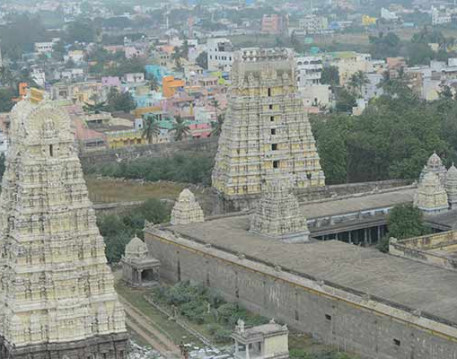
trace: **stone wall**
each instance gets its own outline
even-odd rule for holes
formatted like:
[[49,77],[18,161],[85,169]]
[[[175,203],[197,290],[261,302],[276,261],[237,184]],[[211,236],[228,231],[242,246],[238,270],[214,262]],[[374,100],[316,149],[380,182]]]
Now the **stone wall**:
[[90,166],[112,162],[118,162],[132,160],[145,157],[152,158],[160,158],[169,157],[178,154],[206,154],[209,156],[214,157],[217,149],[217,138],[207,138],[205,139],[194,140],[148,145],[136,146],[114,149],[87,151],[82,151],[79,156],[83,166]]
[[[457,268],[457,259],[452,257],[452,253],[457,251],[457,231],[450,231],[417,237],[399,241],[389,241],[389,253],[397,256],[404,257],[433,265],[439,266],[444,268],[456,270]],[[439,250],[439,252],[433,251],[435,250]]]
[[[311,201],[340,197],[350,196],[355,194],[366,193],[373,193],[384,190],[410,185],[412,181],[406,180],[386,180],[384,181],[378,181],[331,185],[321,187],[297,188],[293,191],[300,203]],[[250,195],[237,197],[233,196],[229,198],[219,195],[220,206],[221,210],[225,213],[243,210],[248,210],[254,208],[257,201],[260,197],[260,195]]]
[[150,253],[161,260],[161,277],[171,282],[182,280],[190,280],[202,283],[224,296],[228,301],[237,302],[251,311],[286,322],[291,327],[310,334],[326,343],[332,344],[343,350],[351,350],[360,354],[363,358],[392,359],[454,359],[457,355],[457,329],[450,323],[443,323],[415,312],[410,308],[393,307],[390,303],[329,283],[324,283],[313,278],[284,271],[269,264],[238,256],[232,253],[179,237],[165,238],[146,231],[145,236]]

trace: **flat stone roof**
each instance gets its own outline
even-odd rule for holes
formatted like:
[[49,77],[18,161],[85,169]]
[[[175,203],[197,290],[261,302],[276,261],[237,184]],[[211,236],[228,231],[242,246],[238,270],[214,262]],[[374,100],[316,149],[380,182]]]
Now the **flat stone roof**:
[[286,270],[323,280],[333,284],[381,298],[389,302],[412,309],[417,309],[439,318],[457,324],[457,272],[398,257],[384,254],[372,248],[365,248],[337,241],[312,241],[308,243],[283,243],[273,239],[249,232],[249,215],[234,215],[192,224],[163,227],[182,235],[183,237],[211,244],[215,247],[236,253],[243,253],[248,259],[254,258],[260,261],[279,266]]
[[341,198],[329,199],[321,201],[316,201],[304,203],[300,207],[304,214],[308,219],[362,211],[364,210],[391,207],[397,204],[413,202],[414,194],[417,188],[410,186],[401,188],[387,190],[377,193],[368,193],[356,195],[352,195],[346,198]]

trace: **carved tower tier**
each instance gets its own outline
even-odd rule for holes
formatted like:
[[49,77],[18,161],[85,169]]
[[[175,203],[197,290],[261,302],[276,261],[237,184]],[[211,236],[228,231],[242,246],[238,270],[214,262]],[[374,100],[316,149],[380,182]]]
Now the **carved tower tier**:
[[292,53],[285,49],[265,49],[252,48],[242,50],[236,53],[231,75],[232,84],[229,93],[227,113],[220,138],[212,179],[214,187],[227,198],[233,198],[260,194],[264,183],[272,179],[292,177],[294,187],[303,188],[313,186],[324,186],[325,180],[308,119],[296,85],[295,66]]
[[103,239],[100,235],[75,147],[68,114],[50,101],[29,97],[17,104],[11,114],[10,145],[8,150],[0,200],[0,357],[14,359],[126,359],[127,334],[125,326],[125,315],[113,286],[113,276],[106,260]]

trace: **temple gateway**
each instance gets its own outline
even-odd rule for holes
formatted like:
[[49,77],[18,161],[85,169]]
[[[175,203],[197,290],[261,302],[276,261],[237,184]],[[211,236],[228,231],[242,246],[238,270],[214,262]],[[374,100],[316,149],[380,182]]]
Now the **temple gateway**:
[[105,246],[96,224],[95,214],[90,201],[71,131],[69,115],[49,101],[29,94],[27,98],[16,105],[11,113],[10,146],[6,159],[6,169],[3,179],[0,200],[0,336],[0,358],[19,359],[125,359],[127,354],[127,335],[124,312],[113,286],[113,277],[105,256]]

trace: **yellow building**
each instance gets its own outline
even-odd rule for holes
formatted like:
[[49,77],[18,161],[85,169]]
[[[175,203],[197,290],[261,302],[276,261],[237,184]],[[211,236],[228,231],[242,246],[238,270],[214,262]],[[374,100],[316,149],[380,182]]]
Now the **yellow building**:
[[375,25],[377,20],[377,18],[369,16],[370,15],[363,15],[362,18],[362,25],[365,26]]
[[108,146],[111,149],[113,149],[125,147],[139,145],[143,145],[148,143],[147,139],[142,136],[142,130],[125,130],[123,131],[107,132],[105,133]]

